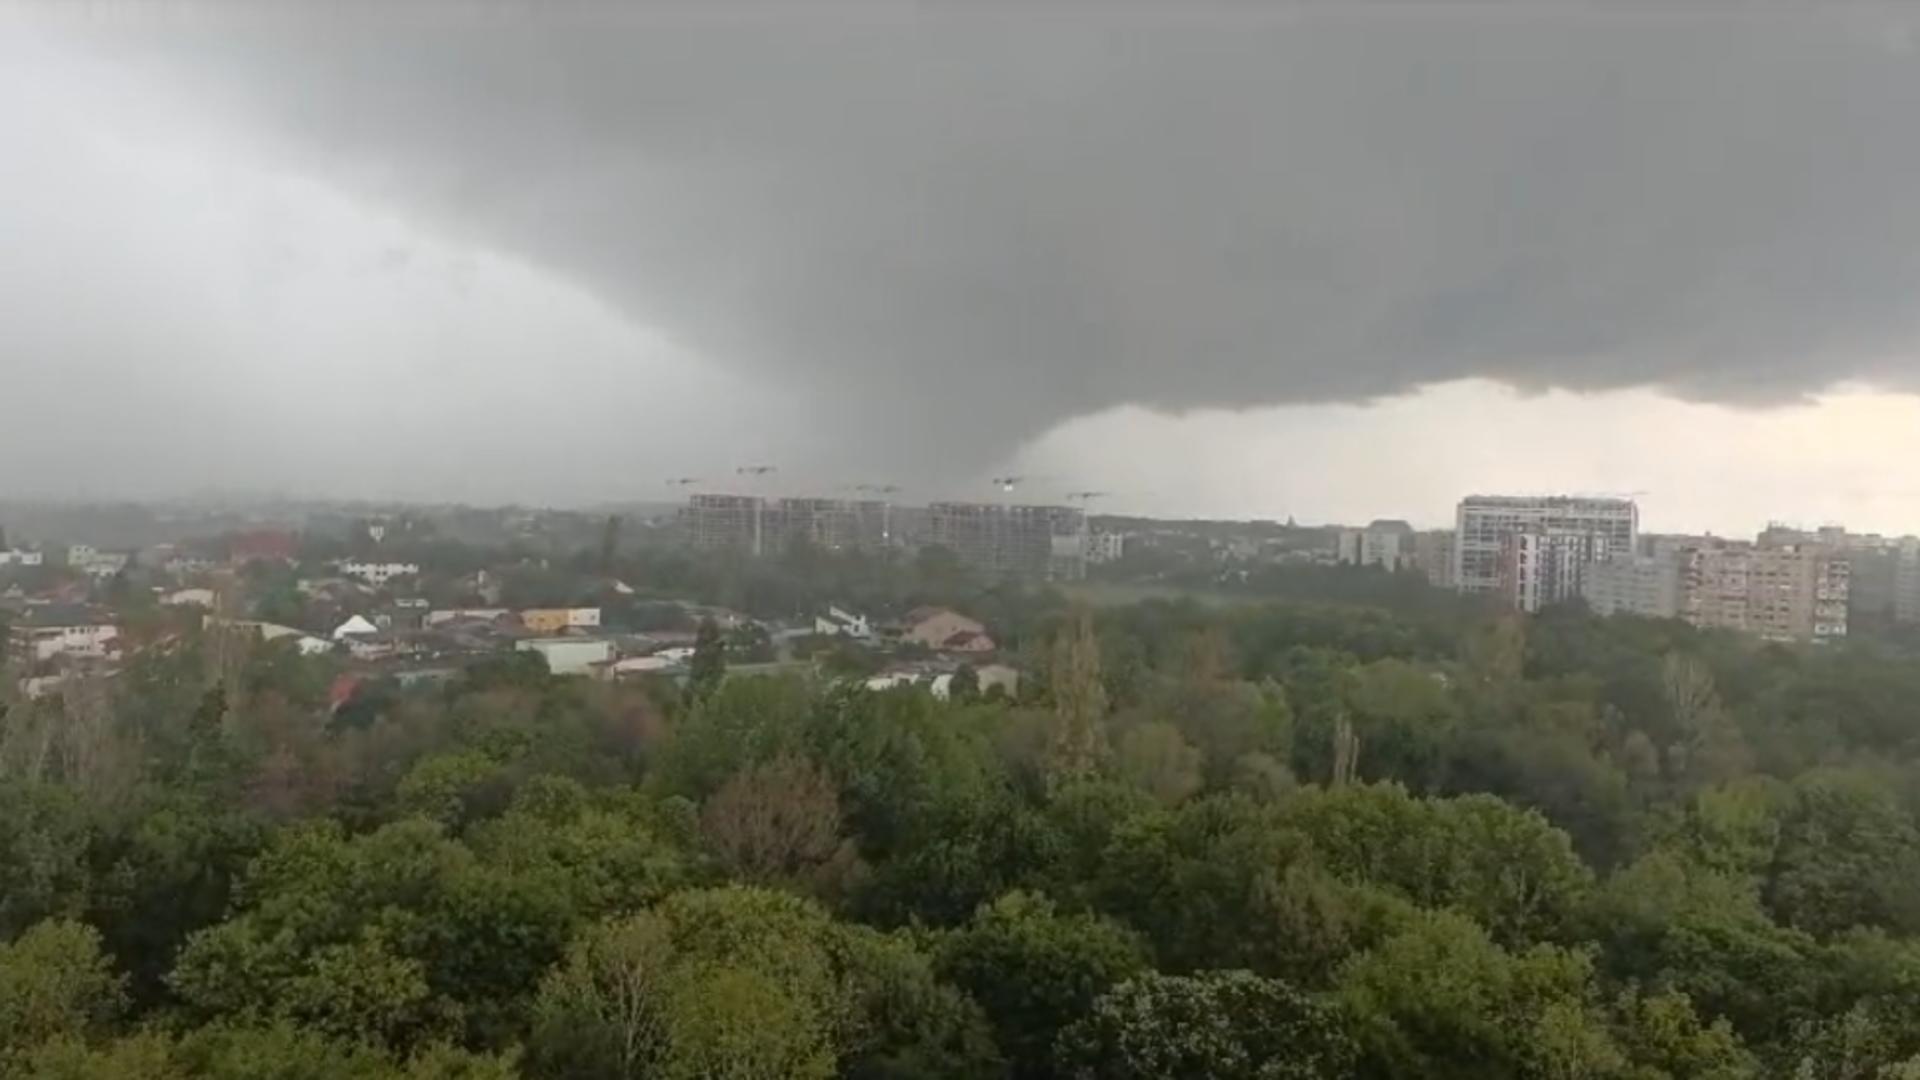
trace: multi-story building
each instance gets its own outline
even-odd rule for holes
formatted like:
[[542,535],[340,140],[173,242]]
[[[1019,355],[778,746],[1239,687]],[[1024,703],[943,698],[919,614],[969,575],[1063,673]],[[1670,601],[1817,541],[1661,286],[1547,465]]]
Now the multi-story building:
[[16,660],[30,664],[62,657],[94,659],[105,657],[118,647],[119,630],[110,617],[84,606],[48,604],[30,607],[9,626],[9,649]]
[[1634,550],[1638,532],[1637,506],[1630,500],[1617,498],[1550,496],[1474,496],[1463,499],[1458,505],[1454,557],[1454,584],[1461,592],[1494,592],[1502,588],[1502,555],[1505,536],[1526,531],[1541,534],[1590,534],[1603,540],[1607,552],[1629,552]]
[[1920,622],[1920,538],[1910,537],[1900,540],[1897,550],[1894,580],[1894,598],[1892,608],[1893,619],[1897,622]]
[[1453,530],[1424,530],[1414,536],[1412,564],[1425,576],[1430,584],[1438,588],[1451,589],[1455,587],[1454,573],[1455,569],[1454,543],[1455,535]]
[[1652,618],[1676,618],[1681,610],[1680,563],[1676,556],[1616,555],[1586,567],[1581,584],[1581,594],[1595,614],[1604,616],[1628,614]]
[[1846,636],[1847,612],[1851,566],[1847,559],[1821,544],[1781,544],[1769,547],[1741,545],[1687,551],[1681,566],[1681,614],[1695,626],[1743,631],[1771,640],[1821,642]]
[[416,576],[421,572],[418,563],[399,562],[347,561],[339,564],[339,571],[345,576],[355,578],[375,588],[383,587],[395,578]]
[[1336,560],[1342,564],[1365,566],[1378,565],[1391,572],[1399,569],[1402,564],[1411,560],[1414,534],[1412,527],[1403,521],[1381,519],[1373,522],[1363,529],[1342,529],[1336,535]]
[[1585,571],[1593,564],[1607,558],[1609,541],[1605,536],[1594,532],[1538,528],[1506,533],[1502,538],[1498,593],[1515,609],[1531,613],[1546,605],[1570,599],[1581,594]]
[[1085,512],[1071,507],[949,502],[930,504],[927,542],[952,550],[964,565],[991,579],[1018,578],[1053,580],[1075,580],[1084,577],[1087,545]]
[[801,543],[827,550],[877,550],[892,541],[891,505],[883,501],[824,498],[793,498],[767,499],[759,496],[703,494],[693,496],[680,516],[689,541],[695,548],[759,556],[780,554]]
[[1091,564],[1100,564],[1116,562],[1124,556],[1126,543],[1125,533],[1105,531],[1087,533],[1086,561]]

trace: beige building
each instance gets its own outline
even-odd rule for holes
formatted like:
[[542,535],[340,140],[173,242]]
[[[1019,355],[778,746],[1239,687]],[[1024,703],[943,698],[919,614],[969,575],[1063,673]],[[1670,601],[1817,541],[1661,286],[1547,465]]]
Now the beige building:
[[1847,632],[1847,605],[1850,583],[1850,563],[1842,556],[1819,544],[1783,545],[1769,547],[1739,546],[1689,550],[1680,563],[1682,616],[1695,626],[1736,630],[1778,641],[1820,642],[1844,637]]
[[957,652],[987,652],[995,646],[980,622],[945,608],[925,607],[910,611],[903,621],[902,640],[918,643],[936,651]]
[[1581,594],[1594,613],[1603,616],[1628,614],[1652,618],[1673,618],[1678,616],[1680,608],[1680,560],[1673,556],[1630,556],[1612,558],[1587,567],[1581,585]]

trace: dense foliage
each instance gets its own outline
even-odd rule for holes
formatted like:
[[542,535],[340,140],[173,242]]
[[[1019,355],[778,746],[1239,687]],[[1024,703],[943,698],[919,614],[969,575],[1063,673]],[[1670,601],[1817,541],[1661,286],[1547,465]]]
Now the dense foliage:
[[552,677],[524,657],[480,664],[449,685],[402,689],[374,680],[333,696],[331,662],[205,634],[149,649],[113,681],[74,679],[57,698],[6,701],[0,735],[0,1077],[582,1078],[587,1077],[1857,1078],[1920,1077],[1920,665],[1864,645],[1803,650],[1564,610],[1522,622],[1435,604],[1400,610],[1148,602],[1087,613],[1044,598],[995,615],[1032,669],[1017,696],[865,691],[828,677],[730,675],[719,652],[686,684],[612,685]]

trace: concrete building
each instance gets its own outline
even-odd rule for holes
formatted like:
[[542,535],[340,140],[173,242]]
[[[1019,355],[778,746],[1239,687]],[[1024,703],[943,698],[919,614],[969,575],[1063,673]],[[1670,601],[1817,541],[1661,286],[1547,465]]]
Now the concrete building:
[[1609,540],[1603,535],[1588,531],[1552,529],[1530,529],[1502,535],[1497,591],[1513,609],[1533,613],[1545,606],[1580,596],[1587,568],[1608,556]]
[[946,502],[929,505],[928,543],[951,549],[963,564],[988,579],[1080,580],[1085,574],[1088,541],[1085,512],[1069,507]]
[[1681,611],[1680,560],[1672,555],[1661,557],[1631,554],[1614,556],[1586,567],[1581,584],[1581,595],[1595,614],[1606,616],[1628,614],[1651,618],[1676,618]]
[[1454,534],[1452,530],[1429,530],[1416,533],[1413,543],[1412,563],[1435,588],[1454,589]]
[[689,543],[697,549],[755,556],[776,555],[802,544],[833,551],[879,550],[892,542],[892,507],[884,501],[808,497],[772,499],[745,495],[699,494],[692,496],[679,517]]
[[595,630],[600,627],[602,613],[600,608],[562,608],[558,609],[527,609],[520,612],[519,619],[524,628],[532,633],[554,635],[569,631]]
[[842,636],[856,640],[866,641],[874,638],[873,630],[867,617],[831,605],[825,614],[815,616],[813,633],[825,636]]
[[1606,552],[1633,552],[1638,534],[1637,506],[1630,500],[1616,498],[1552,496],[1472,496],[1462,499],[1457,508],[1453,575],[1456,589],[1471,593],[1496,592],[1502,587],[1502,563],[1505,536],[1525,532],[1548,535],[1590,534],[1604,541]]
[[418,564],[407,562],[346,561],[338,565],[342,575],[354,578],[376,588],[383,587],[395,578],[417,576],[421,570]]
[[1820,642],[1844,637],[1847,632],[1847,611],[1851,566],[1845,558],[1821,544],[1785,545],[1768,547],[1742,545],[1689,551],[1681,566],[1682,616],[1698,627],[1738,630],[1776,641]]
[[1380,566],[1392,573],[1412,559],[1415,531],[1404,521],[1380,519],[1373,522],[1363,529],[1342,529],[1335,535],[1335,559],[1343,565]]
[[1920,622],[1920,538],[1904,537],[1898,544],[1895,567],[1893,617],[1896,622],[1907,623]]
[[991,651],[994,646],[980,622],[946,608],[924,607],[911,610],[902,621],[901,640],[917,643],[938,651],[977,652]]
[[59,657],[94,659],[104,658],[118,648],[119,629],[108,616],[82,605],[62,604],[47,604],[28,607],[9,627],[9,648],[15,659],[30,663],[44,662]]
[[1087,537],[1086,561],[1090,564],[1105,564],[1120,560],[1125,555],[1126,537],[1122,532],[1088,532]]
[[0,567],[6,566],[37,567],[44,564],[44,554],[37,550],[12,548],[10,549],[0,549]]
[[612,642],[602,639],[570,638],[526,639],[515,644],[517,650],[539,653],[546,661],[549,671],[556,675],[593,675],[607,669],[614,659]]

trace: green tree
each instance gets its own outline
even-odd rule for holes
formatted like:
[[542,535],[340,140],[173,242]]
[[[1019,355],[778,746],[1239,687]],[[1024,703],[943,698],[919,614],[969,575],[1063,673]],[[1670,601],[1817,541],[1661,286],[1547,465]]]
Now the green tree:
[[14,942],[0,947],[0,1053],[17,1053],[59,1036],[82,1038],[100,1031],[117,1016],[125,1004],[123,977],[114,972],[103,954],[99,934],[86,924],[65,920],[50,920],[33,925]]
[[701,701],[711,696],[724,680],[727,666],[727,645],[719,626],[710,618],[702,620],[697,630],[693,653],[689,666],[688,688],[690,697],[696,701]]
[[1356,1050],[1338,1008],[1305,995],[1285,983],[1243,971],[1209,971],[1190,976],[1140,975],[1110,990],[1096,1001],[1089,1015],[1061,1032],[1055,1052],[1059,1075],[1087,1080],[1154,1080],[1165,1077],[1206,1077],[1215,1080],[1319,1080],[1350,1075]]
[[1180,730],[1169,723],[1150,722],[1129,727],[1120,737],[1114,757],[1114,771],[1122,778],[1165,804],[1174,805],[1198,791],[1202,784],[1201,754],[1182,738]]
[[1599,1005],[1590,962],[1584,953],[1541,944],[1515,954],[1500,949],[1470,920],[1452,913],[1429,913],[1367,953],[1348,961],[1339,975],[1340,995],[1357,1020],[1362,1074],[1381,1077],[1466,1078],[1602,1077],[1617,1073],[1626,1063]]
[[1087,1015],[1095,1000],[1110,988],[1146,967],[1143,945],[1119,925],[1096,916],[1061,914],[1045,896],[1012,892],[981,908],[967,927],[954,932],[940,944],[939,971],[975,998],[992,1023],[1018,1077],[1052,1077],[1051,1049],[1060,1030]]
[[1052,779],[1070,779],[1085,776],[1099,764],[1106,752],[1105,722],[1108,703],[1101,678],[1098,647],[1090,615],[1083,611],[1055,640],[1049,676],[1054,702],[1054,724],[1050,739],[1048,776]]

